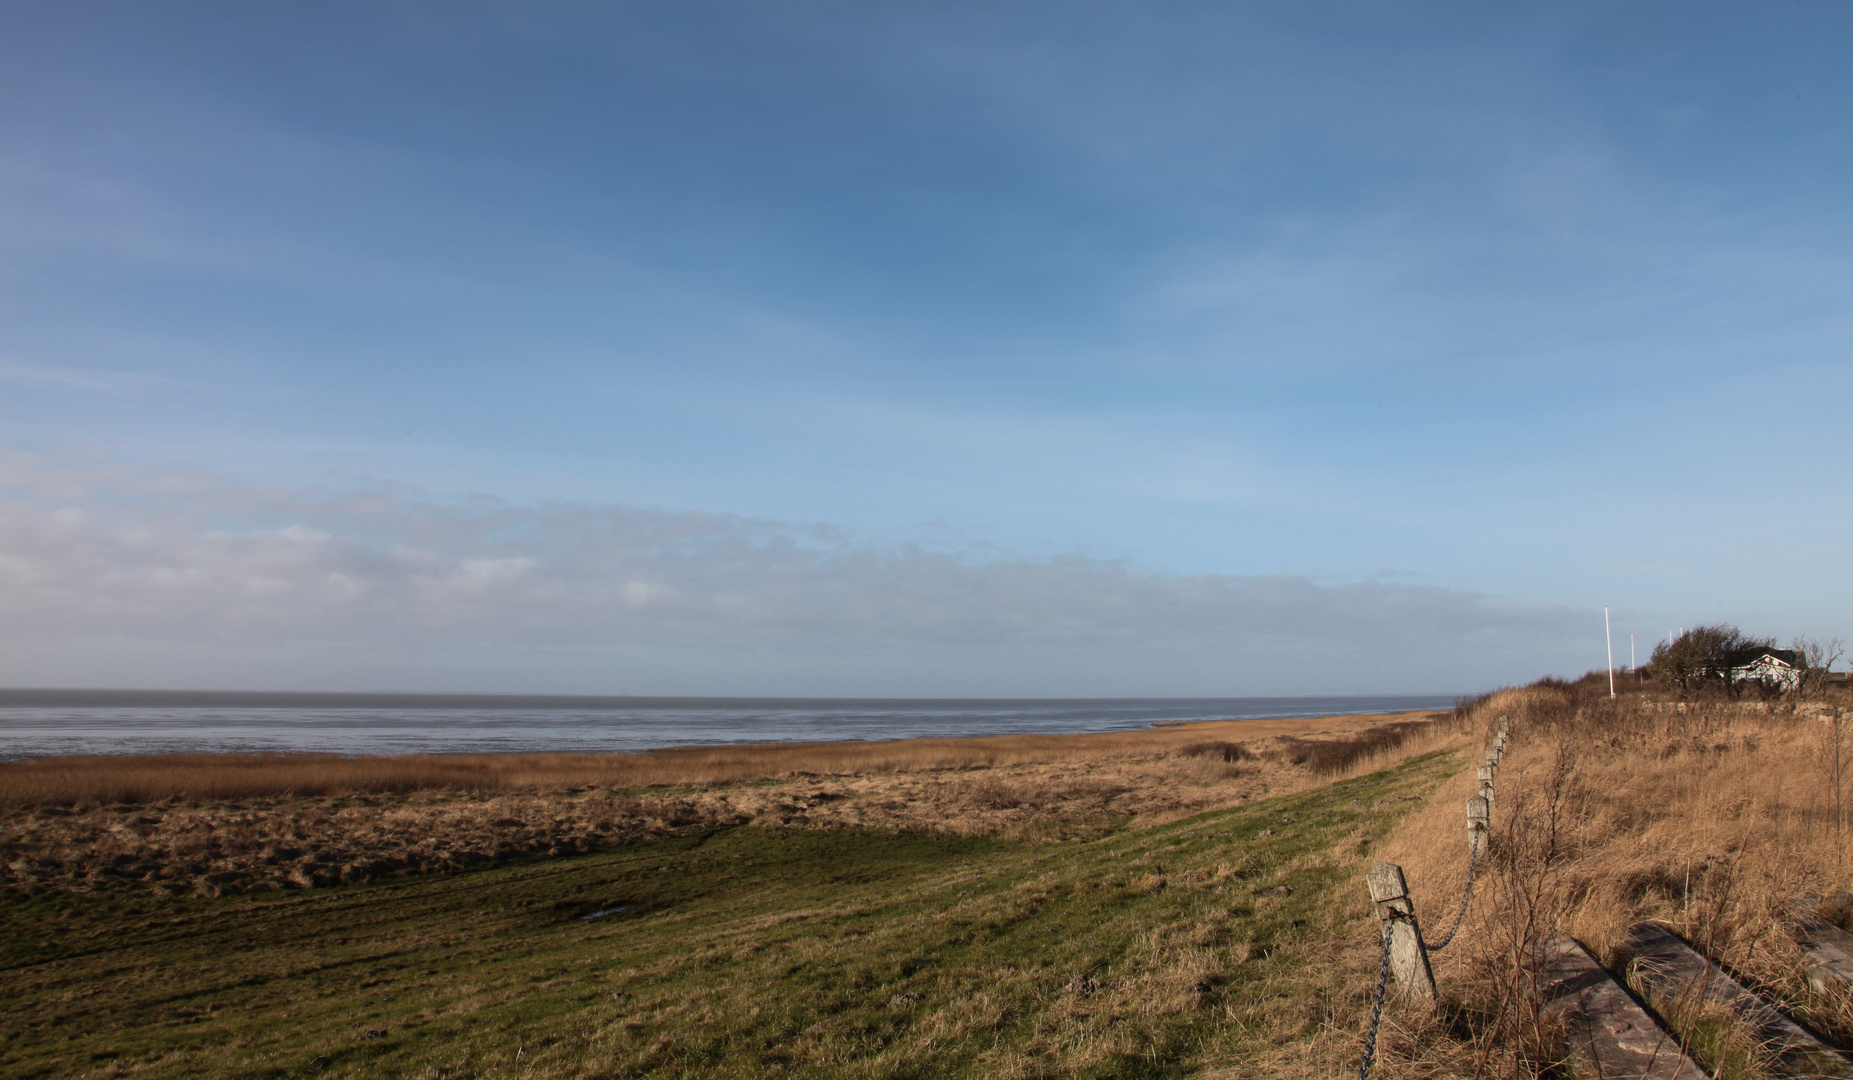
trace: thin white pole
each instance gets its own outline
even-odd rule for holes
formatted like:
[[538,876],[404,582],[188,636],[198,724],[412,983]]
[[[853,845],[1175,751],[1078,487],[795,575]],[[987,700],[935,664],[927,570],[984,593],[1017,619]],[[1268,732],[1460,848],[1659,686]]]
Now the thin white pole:
[[1636,670],[1635,633],[1630,633],[1630,662],[1629,671],[1632,675]]
[[1604,609],[1605,627],[1605,640],[1607,644],[1608,656],[1608,674],[1611,699],[1616,697],[1613,666],[1612,634],[1610,624],[1609,610],[1606,605]]

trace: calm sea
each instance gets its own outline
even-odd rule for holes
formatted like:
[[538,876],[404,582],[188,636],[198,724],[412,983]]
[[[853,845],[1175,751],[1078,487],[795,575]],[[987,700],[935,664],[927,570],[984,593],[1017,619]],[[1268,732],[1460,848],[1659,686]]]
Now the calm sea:
[[622,752],[664,747],[791,741],[864,740],[1027,733],[1072,733],[1135,729],[1162,722],[1316,716],[1452,707],[1455,695],[1418,695],[1262,698],[1052,700],[649,698],[123,692],[0,690],[0,760],[67,755],[194,752],[329,752],[347,755],[558,751]]

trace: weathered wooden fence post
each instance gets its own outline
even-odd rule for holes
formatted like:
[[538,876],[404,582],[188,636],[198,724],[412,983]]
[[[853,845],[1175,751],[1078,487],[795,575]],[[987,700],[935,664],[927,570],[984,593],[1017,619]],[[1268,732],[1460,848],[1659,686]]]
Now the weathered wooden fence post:
[[1490,802],[1483,796],[1476,795],[1469,797],[1466,801],[1467,828],[1469,832],[1470,851],[1477,855],[1480,850],[1490,827]]
[[1422,942],[1402,868],[1396,864],[1385,862],[1373,867],[1366,877],[1379,918],[1386,922],[1385,932],[1390,938],[1389,951],[1390,965],[1400,996],[1434,1008],[1437,994],[1425,948]]

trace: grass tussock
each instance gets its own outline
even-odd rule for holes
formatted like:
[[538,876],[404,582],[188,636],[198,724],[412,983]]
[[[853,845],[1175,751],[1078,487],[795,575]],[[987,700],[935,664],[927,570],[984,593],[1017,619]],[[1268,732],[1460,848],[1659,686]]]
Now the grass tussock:
[[[1512,743],[1499,773],[1492,837],[1458,943],[1434,957],[1436,978],[1446,1002],[1442,1021],[1401,1017],[1377,1074],[1386,1077],[1540,1077],[1553,1067],[1557,1038],[1539,1019],[1535,942],[1565,933],[1585,942],[1612,970],[1627,973],[1626,929],[1643,920],[1659,920],[1816,1029],[1845,1044],[1853,1035],[1853,1012],[1845,995],[1827,998],[1808,989],[1792,928],[1801,898],[1830,896],[1853,884],[1846,774],[1853,765],[1853,712],[1842,702],[1677,701],[1638,683],[1611,700],[1605,680],[1554,680],[1464,704],[1460,719],[1488,739],[1499,715],[1512,717]],[[1404,864],[1430,939],[1444,934],[1466,885],[1467,853],[1462,806],[1478,784],[1470,769],[1450,780],[1431,804],[1409,817],[1386,844],[1384,858]],[[1771,1075],[1776,1065],[1738,1021],[1715,1010],[1668,1008],[1680,1036],[1715,1076],[1747,1078]],[[1358,948],[1375,962],[1375,926],[1362,921],[1354,933]]]
[[1177,756],[1187,758],[1208,758],[1230,763],[1253,760],[1256,755],[1241,743],[1225,741],[1203,741],[1187,743],[1177,748],[1174,752]]

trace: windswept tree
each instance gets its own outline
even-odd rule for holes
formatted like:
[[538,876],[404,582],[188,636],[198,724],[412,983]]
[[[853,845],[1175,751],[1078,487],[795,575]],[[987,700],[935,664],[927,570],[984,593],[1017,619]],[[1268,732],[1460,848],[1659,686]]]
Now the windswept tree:
[[1800,690],[1804,697],[1816,696],[1826,688],[1830,668],[1845,654],[1845,643],[1841,638],[1821,639],[1798,635],[1791,641],[1790,648],[1801,659]]
[[1708,686],[1717,686],[1728,694],[1736,692],[1734,669],[1755,653],[1775,647],[1774,639],[1748,637],[1730,623],[1695,627],[1686,631],[1671,643],[1662,642],[1656,646],[1645,672],[1663,684],[1687,694]]

